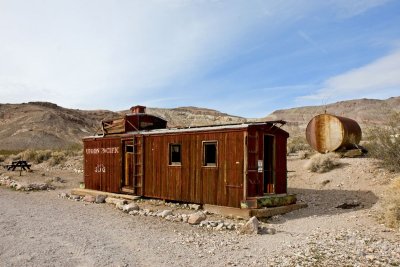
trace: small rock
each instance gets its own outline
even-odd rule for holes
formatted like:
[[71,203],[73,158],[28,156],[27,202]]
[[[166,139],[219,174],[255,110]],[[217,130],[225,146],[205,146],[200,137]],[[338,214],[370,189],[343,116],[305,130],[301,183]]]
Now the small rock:
[[69,198],[69,194],[67,193],[60,193],[59,196],[61,198]]
[[78,195],[70,195],[70,199],[78,201],[82,198]]
[[189,208],[195,210],[199,210],[201,206],[197,204],[189,204]]
[[95,202],[96,198],[94,196],[90,195],[85,195],[82,200],[82,201],[87,202]]
[[371,254],[367,254],[369,255],[366,255],[366,259],[370,261],[372,261],[376,259],[374,255]]
[[198,224],[202,221],[203,221],[207,218],[205,214],[203,212],[199,211],[195,213],[194,213],[189,216],[188,223],[194,225]]
[[335,207],[337,208],[346,209],[350,209],[355,208],[359,206],[360,206],[361,203],[357,200],[349,200],[351,201],[347,201]]
[[320,183],[324,186],[329,183],[332,182],[328,179],[321,182],[323,183]]
[[159,213],[160,217],[164,218],[170,215],[172,215],[172,211],[170,210],[165,210]]
[[135,203],[128,203],[130,204],[123,205],[122,211],[123,210],[125,212],[129,213],[129,212],[134,210],[138,211],[139,210],[139,206]]
[[100,203],[98,204],[102,203],[105,203],[105,201],[107,198],[107,196],[103,195],[97,195],[95,199],[95,203]]
[[174,216],[172,215],[167,215],[165,218],[165,220],[170,221],[174,219]]
[[115,205],[117,209],[122,210],[123,210],[123,209],[125,205],[123,202],[124,201],[119,201],[121,202],[117,202]]
[[128,213],[131,215],[138,215],[139,213],[139,211],[137,210],[133,210]]
[[17,184],[15,187],[15,188],[17,191],[22,190],[24,190],[25,187],[21,184]]
[[273,235],[276,234],[276,229],[272,228],[267,228],[265,231],[266,235],[267,234]]
[[220,229],[221,231],[224,226],[224,225],[225,224],[222,223],[218,224],[218,226],[214,229],[218,231],[219,231]]
[[202,221],[201,221],[199,225],[202,227],[204,227],[208,225],[208,221],[204,221],[206,220]]
[[208,223],[212,226],[210,227],[217,227],[218,225],[218,223],[213,221],[211,221]]
[[259,223],[258,219],[254,216],[252,217],[251,217],[245,225],[241,228],[240,233],[243,234],[257,234],[258,232]]
[[188,223],[189,216],[185,214],[182,214],[182,222],[186,223],[187,221]]
[[125,200],[117,198],[107,197],[105,201],[107,203],[113,204],[116,205],[118,203],[127,204],[127,200]]

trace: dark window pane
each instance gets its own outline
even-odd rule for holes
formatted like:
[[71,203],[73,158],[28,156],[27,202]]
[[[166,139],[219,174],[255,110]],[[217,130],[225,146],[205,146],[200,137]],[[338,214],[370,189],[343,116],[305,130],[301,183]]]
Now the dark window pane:
[[216,166],[217,164],[217,143],[215,142],[211,142],[207,143],[204,143],[204,165],[207,166]]
[[133,153],[133,146],[129,145],[127,146],[126,147],[126,152]]
[[169,164],[172,165],[180,165],[181,163],[181,145],[179,144],[170,144],[170,157]]

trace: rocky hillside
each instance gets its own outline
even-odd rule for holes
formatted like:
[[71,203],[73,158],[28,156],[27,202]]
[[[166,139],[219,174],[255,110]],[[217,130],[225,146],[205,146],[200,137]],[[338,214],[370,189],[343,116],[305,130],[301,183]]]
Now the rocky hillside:
[[[95,110],[89,111],[64,108],[48,102],[30,102],[21,104],[0,104],[0,150],[21,150],[29,148],[64,148],[81,143],[82,137],[92,135],[100,129],[100,123],[101,119],[117,117],[130,111],[115,112],[103,110]],[[359,122],[364,131],[367,126],[386,125],[392,111],[400,112],[400,97],[393,97],[386,100],[363,99],[340,102],[323,106],[310,106],[276,111],[264,118],[256,119],[260,121],[281,119],[289,122],[285,129],[293,135],[302,134],[309,120],[315,115],[326,112],[332,114],[352,118]],[[167,119],[169,127],[209,125],[244,122],[248,120],[242,117],[232,116],[215,110],[195,107],[180,107],[171,109],[161,108],[147,108],[146,112]]]
[[93,134],[99,126],[99,121],[106,117],[117,115],[117,113],[101,110],[88,111],[68,109],[59,106],[55,104],[44,102],[30,102],[21,104],[0,104],[0,149],[9,150],[20,150],[28,148],[63,148],[80,143],[82,137]]
[[309,121],[315,116],[322,113],[326,113],[350,118],[356,120],[360,125],[363,130],[364,130],[372,126],[381,126],[386,124],[390,118],[390,114],[394,112],[400,112],[400,97],[392,97],[386,100],[364,99],[344,101],[322,106],[309,106],[276,111],[262,119],[265,120],[272,120],[281,119],[288,122],[286,129],[290,132],[304,132],[305,129]]
[[[21,104],[0,104],[0,150],[21,150],[29,148],[66,148],[73,145],[80,144],[82,137],[95,134],[100,128],[100,121],[106,118],[112,118],[120,116],[129,111],[114,112],[102,110],[95,110],[89,111],[64,108],[52,103],[44,102],[30,102]],[[167,120],[169,127],[201,125],[208,125],[226,123],[242,122],[246,119],[227,115],[214,110],[191,107],[184,107],[172,109],[148,108],[147,113],[159,116]]]
[[170,109],[160,108],[147,108],[146,112],[163,118],[168,121],[168,127],[190,126],[213,125],[217,124],[238,123],[244,122],[247,120],[245,118],[233,116],[215,110],[203,108],[193,107],[181,107],[177,108]]

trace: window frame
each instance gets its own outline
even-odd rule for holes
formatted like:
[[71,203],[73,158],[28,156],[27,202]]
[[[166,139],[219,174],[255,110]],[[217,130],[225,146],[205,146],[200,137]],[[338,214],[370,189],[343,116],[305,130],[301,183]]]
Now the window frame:
[[[211,168],[217,168],[218,166],[218,141],[216,140],[209,140],[205,141],[202,141],[202,167]],[[214,145],[215,147],[215,163],[206,163],[206,146],[208,145]]]
[[[168,166],[182,166],[182,144],[178,143],[169,143],[168,149],[169,149]],[[180,161],[179,162],[173,161],[172,153],[173,153],[172,147],[174,147],[177,146],[179,147],[179,157]]]

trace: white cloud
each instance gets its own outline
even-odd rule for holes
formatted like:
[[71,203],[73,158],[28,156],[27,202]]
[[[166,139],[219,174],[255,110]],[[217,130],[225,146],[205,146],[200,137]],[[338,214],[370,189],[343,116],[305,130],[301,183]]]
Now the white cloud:
[[400,89],[400,49],[399,49],[367,65],[330,78],[323,82],[321,89],[316,92],[317,93],[301,97],[297,100],[301,102],[309,100],[315,100],[320,101],[325,100],[332,101],[345,99],[369,97],[374,97],[379,96],[379,98],[391,96],[395,95],[399,95]]
[[[229,52],[241,38],[263,15],[257,4],[249,5],[239,0],[228,4],[217,1],[107,1],[103,0],[73,1],[23,1],[14,0],[0,2],[0,89],[3,101],[22,102],[35,98],[55,101],[60,104],[70,106],[78,105],[95,106],[95,102],[103,104],[108,101],[110,95],[119,95],[139,98],[143,95],[157,92],[178,80],[188,80],[203,68],[210,68],[222,58],[228,57]],[[263,5],[273,14],[285,7],[280,4]]]
[[[136,103],[144,102],[150,98],[167,99],[159,93],[165,88],[170,88],[177,84],[187,84],[193,81],[193,77],[199,77],[217,65],[232,57],[232,51],[245,42],[255,32],[266,35],[270,32],[283,30],[284,25],[289,25],[316,10],[326,9],[329,4],[322,1],[194,1],[173,0],[169,1],[89,0],[0,0],[0,86],[1,102],[24,102],[34,100],[46,100],[70,107],[123,109],[111,101],[117,99],[122,100],[135,99]],[[363,5],[348,4],[335,1],[332,5],[339,10],[344,8],[350,10],[349,14],[359,14],[382,1],[365,1]],[[302,37],[314,45],[318,46],[310,37],[303,32]],[[171,92],[172,99],[181,94]]]

